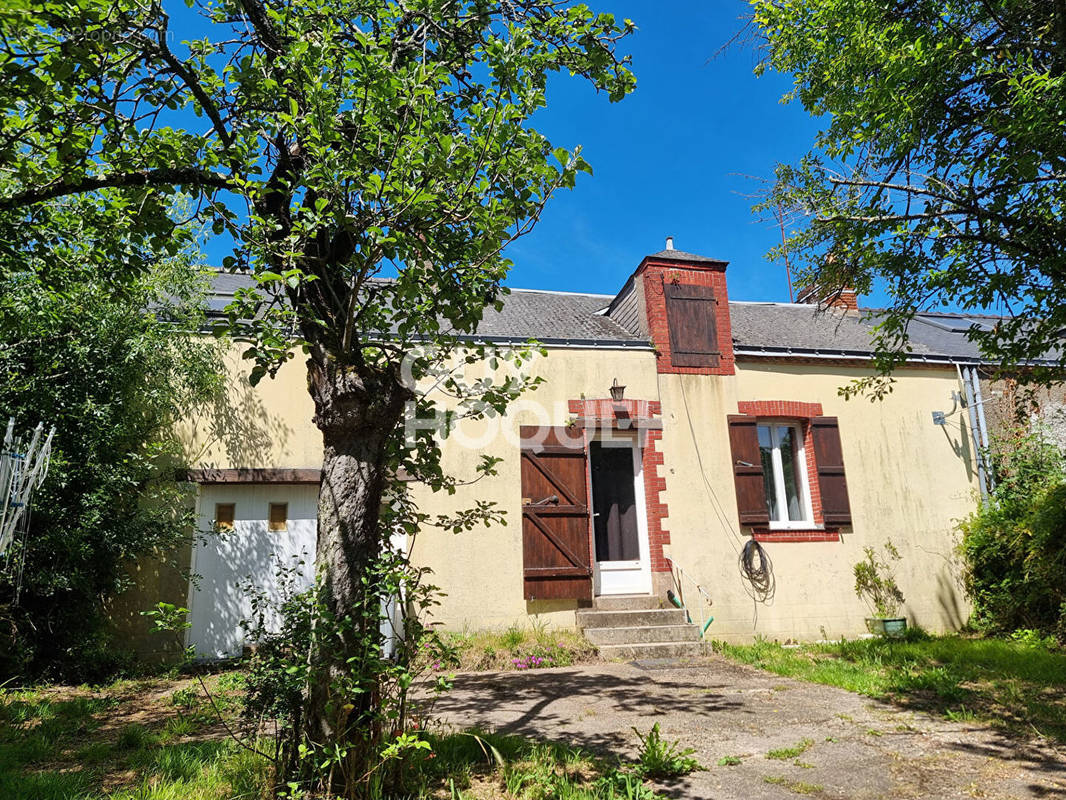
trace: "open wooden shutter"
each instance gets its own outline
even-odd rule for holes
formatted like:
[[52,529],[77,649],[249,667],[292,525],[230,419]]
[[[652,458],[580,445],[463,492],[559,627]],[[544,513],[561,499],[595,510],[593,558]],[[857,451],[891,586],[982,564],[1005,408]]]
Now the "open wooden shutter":
[[741,415],[730,415],[728,419],[729,435],[739,517],[741,525],[766,526],[770,521],[765,492],[765,487],[761,456],[758,443],[757,422],[756,417]]
[[579,429],[521,426],[520,431],[522,441],[521,458],[522,519],[525,599],[592,599],[592,578],[589,513],[587,503],[587,465],[583,434]]
[[826,525],[851,525],[852,521],[837,417],[815,417],[811,419],[813,444],[822,505],[823,518]]
[[720,353],[717,336],[716,311],[716,301],[713,289],[707,286],[681,285],[666,283],[664,289],[671,350],[671,362],[674,367],[719,367]]

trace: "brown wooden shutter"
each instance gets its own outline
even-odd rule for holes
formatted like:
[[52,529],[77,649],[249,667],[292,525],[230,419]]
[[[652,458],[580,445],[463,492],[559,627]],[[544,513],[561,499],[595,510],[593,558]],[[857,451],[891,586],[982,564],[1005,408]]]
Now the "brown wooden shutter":
[[522,426],[520,432],[522,442],[521,459],[522,520],[525,599],[592,599],[592,582],[590,520],[587,503],[587,459],[582,429],[577,428]]
[[852,520],[837,417],[815,417],[811,420],[814,451],[821,497],[823,518],[826,525],[852,525]]
[[666,283],[664,287],[671,351],[671,365],[678,367],[718,367],[720,360],[717,331],[716,301],[713,289],[707,286],[681,285]]
[[757,420],[754,416],[732,415],[727,417],[729,429],[729,435],[739,517],[741,525],[763,526],[769,525],[770,519],[766,498],[761,456],[758,443]]

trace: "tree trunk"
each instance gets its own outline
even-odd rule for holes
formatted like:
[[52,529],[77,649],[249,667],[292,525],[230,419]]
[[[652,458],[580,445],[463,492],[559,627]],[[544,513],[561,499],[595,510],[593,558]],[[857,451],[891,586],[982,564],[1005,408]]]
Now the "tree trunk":
[[[318,745],[350,741],[349,731],[371,709],[377,693],[372,683],[378,676],[361,672],[360,666],[379,638],[377,626],[381,599],[371,583],[363,580],[369,567],[381,553],[382,537],[379,522],[381,500],[388,479],[386,459],[389,438],[401,420],[405,402],[413,395],[394,374],[385,371],[371,380],[327,357],[324,363],[308,360],[308,387],[316,405],[315,422],[323,435],[324,455],[318,511],[316,568],[322,589],[321,599],[340,635],[327,630],[316,636],[311,657],[312,679],[303,721],[304,735]],[[337,686],[359,684],[361,691],[338,696]],[[330,782],[337,791],[338,773]]]

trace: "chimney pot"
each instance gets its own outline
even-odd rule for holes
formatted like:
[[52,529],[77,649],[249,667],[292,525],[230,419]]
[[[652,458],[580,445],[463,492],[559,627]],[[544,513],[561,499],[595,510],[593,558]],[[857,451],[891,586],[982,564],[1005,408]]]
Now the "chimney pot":
[[666,239],[665,250],[674,250],[674,241],[672,236],[667,236]]

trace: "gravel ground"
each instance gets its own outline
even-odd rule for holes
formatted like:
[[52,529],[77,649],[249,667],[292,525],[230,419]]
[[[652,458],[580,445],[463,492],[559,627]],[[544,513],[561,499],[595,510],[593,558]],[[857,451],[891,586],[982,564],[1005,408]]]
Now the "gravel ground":
[[[469,673],[456,676],[453,690],[438,700],[434,711],[445,723],[463,728],[477,727],[561,742],[631,759],[636,753],[634,727],[644,732],[659,721],[664,738],[696,749],[696,756],[706,768],[674,783],[656,787],[665,797],[753,800],[810,797],[839,798],[1066,798],[1066,751],[1042,740],[1020,741],[979,723],[955,721],[878,702],[837,688],[795,681],[714,657],[685,663],[639,662],[504,673]],[[767,759],[769,750],[791,747],[806,738],[814,742],[797,758]],[[724,756],[740,757],[739,766],[717,766]]]

